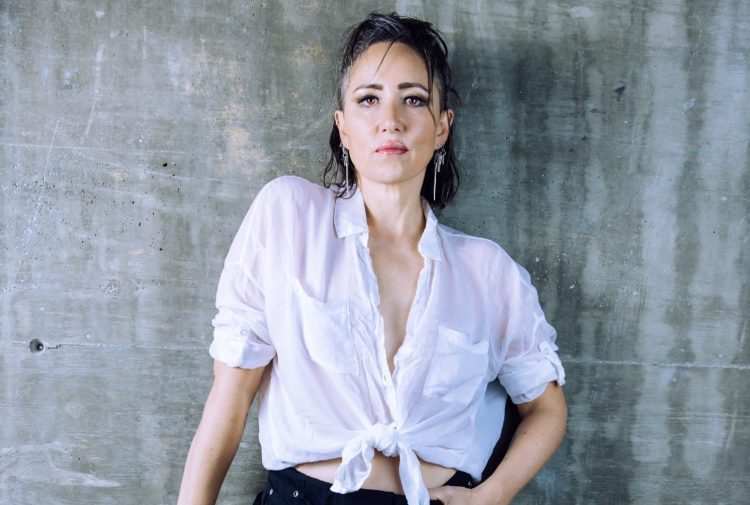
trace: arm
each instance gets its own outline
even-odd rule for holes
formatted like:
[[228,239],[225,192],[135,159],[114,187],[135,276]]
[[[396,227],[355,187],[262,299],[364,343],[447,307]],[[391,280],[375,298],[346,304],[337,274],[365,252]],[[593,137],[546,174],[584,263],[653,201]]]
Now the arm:
[[567,407],[562,389],[556,382],[551,382],[541,396],[532,401],[518,406],[522,420],[517,429],[507,453],[498,467],[488,479],[479,486],[472,490],[456,487],[443,486],[430,491],[430,498],[441,500],[445,505],[469,503],[492,505],[508,505],[515,496],[539,471],[551,457],[561,442],[564,435],[567,419]]
[[248,412],[259,387],[264,368],[246,369],[230,367],[218,361],[214,361],[214,382],[206,402],[201,420],[187,457],[178,499],[178,505],[195,505],[214,504],[228,469],[235,455],[243,434]]
[[479,503],[496,504],[509,504],[512,499],[541,469],[551,457],[560,444],[564,435],[567,419],[567,407],[562,389],[556,382],[551,382],[541,396],[531,402],[518,405],[519,412],[522,419],[516,431],[507,453],[495,472],[481,485],[475,489]]

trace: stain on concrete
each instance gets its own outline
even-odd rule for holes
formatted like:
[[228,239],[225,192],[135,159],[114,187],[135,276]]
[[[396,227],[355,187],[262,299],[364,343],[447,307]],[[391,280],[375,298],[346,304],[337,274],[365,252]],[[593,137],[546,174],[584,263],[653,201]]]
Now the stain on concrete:
[[[676,213],[676,229],[673,260],[675,273],[672,302],[664,316],[674,330],[673,344],[669,354],[670,360],[677,362],[695,362],[696,356],[690,334],[694,319],[695,292],[692,288],[698,274],[701,249],[699,214],[702,203],[696,196],[702,193],[700,151],[700,140],[703,136],[706,93],[707,62],[711,49],[708,34],[712,28],[710,13],[693,2],[687,2],[684,11],[685,38],[689,48],[683,59],[683,70],[687,81],[686,88],[688,98],[696,100],[697,106],[685,111],[686,128],[685,151],[686,156],[676,182],[677,200]],[[671,414],[667,419],[667,430],[670,434],[669,447],[671,464],[664,471],[664,477],[672,481],[693,479],[695,475],[686,455],[686,444],[690,435],[689,418]],[[671,413],[684,412],[689,406],[695,377],[684,370],[677,370],[669,385],[668,404]],[[682,494],[681,490],[670,488],[661,492],[661,504],[674,503]]]
[[[745,389],[736,385],[743,382],[742,372],[728,372],[721,375],[719,385],[722,401],[722,411],[725,415],[720,434],[721,453],[725,457],[717,458],[711,468],[711,476],[719,481],[727,475],[750,475],[750,462],[746,456],[750,452],[750,400]],[[750,365],[750,144],[746,144],[745,160],[742,175],[739,179],[739,194],[743,195],[740,216],[736,223],[736,234],[729,240],[738,242],[739,253],[732,269],[742,277],[741,288],[737,294],[737,300],[735,306],[740,308],[739,317],[733,318],[734,326],[727,355],[728,361],[734,365]],[[748,486],[727,486],[725,491],[727,503],[740,503],[747,497]],[[735,4],[732,15],[748,15],[749,7],[738,8],[740,4]],[[750,71],[744,70],[750,79]]]

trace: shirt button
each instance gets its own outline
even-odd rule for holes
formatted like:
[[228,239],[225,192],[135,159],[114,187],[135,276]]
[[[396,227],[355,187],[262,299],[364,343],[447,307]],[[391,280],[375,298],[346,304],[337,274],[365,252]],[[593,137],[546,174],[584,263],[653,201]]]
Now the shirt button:
[[292,494],[293,497],[296,498],[299,496],[299,492],[296,490],[294,490]]
[[387,374],[383,374],[383,383],[387,385],[388,383],[388,378]]
[[273,495],[274,491],[272,488],[270,488],[268,493],[269,495]]

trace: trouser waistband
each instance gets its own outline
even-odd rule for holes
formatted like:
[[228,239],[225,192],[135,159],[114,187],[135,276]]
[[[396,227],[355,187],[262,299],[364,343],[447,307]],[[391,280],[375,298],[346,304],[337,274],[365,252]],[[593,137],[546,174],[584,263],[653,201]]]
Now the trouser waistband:
[[[336,493],[330,490],[331,484],[308,476],[293,468],[288,468],[283,470],[268,472],[268,480],[263,491],[256,500],[255,505],[407,505],[406,496],[386,491],[363,489],[344,494]],[[472,487],[473,483],[469,474],[458,470],[445,484],[451,486]],[[439,504],[439,501],[431,501],[432,504]]]

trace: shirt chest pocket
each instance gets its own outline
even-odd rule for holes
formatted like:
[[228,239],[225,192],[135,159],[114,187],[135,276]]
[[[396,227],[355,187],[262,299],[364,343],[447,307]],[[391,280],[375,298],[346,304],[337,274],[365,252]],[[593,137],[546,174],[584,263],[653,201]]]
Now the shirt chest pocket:
[[307,294],[298,280],[293,278],[289,311],[287,315],[289,323],[295,326],[293,331],[301,333],[301,340],[310,358],[316,363],[329,371],[339,373],[358,374],[358,362],[351,330],[349,301],[345,300],[323,302]]
[[488,343],[485,339],[476,343],[471,343],[465,334],[440,325],[438,329],[438,336],[435,352],[429,366],[424,385],[423,394],[428,397],[436,397],[448,402],[457,402],[467,406],[476,394],[487,371],[488,359]]

